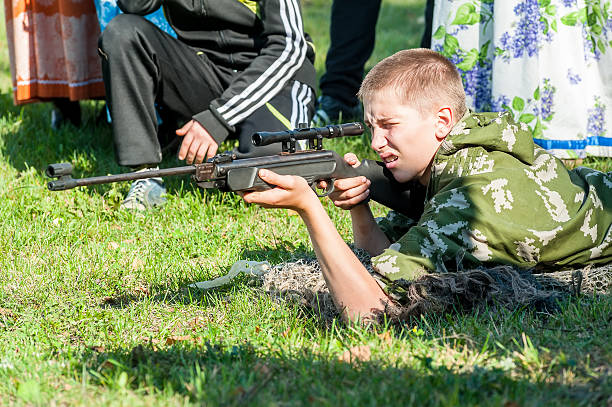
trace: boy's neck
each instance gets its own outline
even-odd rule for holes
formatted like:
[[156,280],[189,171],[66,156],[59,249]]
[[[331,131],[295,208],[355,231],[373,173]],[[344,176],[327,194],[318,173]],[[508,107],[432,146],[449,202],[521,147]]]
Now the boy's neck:
[[437,151],[436,151],[429,164],[421,176],[417,178],[418,182],[422,185],[426,187],[427,187],[431,178],[431,171],[436,154],[437,156]]

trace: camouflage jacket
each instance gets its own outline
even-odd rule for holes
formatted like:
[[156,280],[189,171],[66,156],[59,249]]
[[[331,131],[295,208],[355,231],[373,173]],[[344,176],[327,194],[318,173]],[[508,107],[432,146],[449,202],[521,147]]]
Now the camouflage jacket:
[[426,273],[458,270],[458,264],[469,267],[484,265],[504,264],[544,271],[612,262],[612,174],[582,167],[568,171],[561,161],[534,144],[532,136],[524,124],[516,124],[507,113],[468,113],[455,125],[435,156],[423,214],[417,223],[392,211],[378,224],[394,244],[372,260],[374,268],[387,282],[402,280],[411,281]]

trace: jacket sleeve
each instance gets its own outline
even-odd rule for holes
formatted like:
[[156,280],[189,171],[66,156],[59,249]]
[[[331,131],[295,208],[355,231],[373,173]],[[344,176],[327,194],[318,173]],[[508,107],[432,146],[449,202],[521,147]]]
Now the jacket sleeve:
[[492,253],[488,245],[488,239],[482,232],[476,219],[482,217],[483,206],[473,201],[479,192],[474,186],[468,185],[449,189],[439,192],[426,204],[423,215],[417,223],[380,255],[372,259],[374,269],[391,283],[399,284],[403,281],[413,281],[425,274],[446,271],[448,265],[453,269],[461,266],[474,267],[492,259]]
[[280,92],[302,65],[306,56],[308,46],[304,35],[301,13],[298,0],[261,0],[260,5],[260,14],[262,19],[264,44],[259,54],[245,70],[235,78],[231,84],[220,97],[212,101],[209,109],[194,115],[194,119],[204,126],[218,143],[223,142],[230,132],[235,132],[235,126]]
[[134,14],[143,16],[151,13],[157,10],[162,4],[162,0],[118,0],[117,4],[122,11],[127,14]]

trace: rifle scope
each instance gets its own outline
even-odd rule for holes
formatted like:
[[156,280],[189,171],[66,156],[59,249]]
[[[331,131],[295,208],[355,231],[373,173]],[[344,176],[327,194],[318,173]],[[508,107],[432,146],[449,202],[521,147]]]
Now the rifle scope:
[[317,127],[291,130],[275,132],[257,132],[252,135],[252,143],[256,146],[264,146],[280,142],[286,142],[300,140],[310,140],[322,138],[334,138],[338,137],[363,134],[364,128],[361,122],[350,123],[335,125],[329,125],[325,127]]

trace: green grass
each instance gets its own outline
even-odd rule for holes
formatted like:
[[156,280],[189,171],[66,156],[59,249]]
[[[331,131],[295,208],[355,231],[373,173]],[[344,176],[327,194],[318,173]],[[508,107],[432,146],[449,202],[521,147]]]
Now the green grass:
[[[292,304],[275,302],[243,278],[220,290],[207,293],[185,291],[187,284],[223,275],[237,259],[279,261],[312,253],[307,233],[299,218],[284,211],[267,211],[246,205],[233,195],[199,191],[185,178],[171,180],[169,202],[162,210],[136,215],[115,210],[128,187],[122,184],[54,193],[46,191],[43,170],[49,162],[73,161],[77,174],[86,176],[121,171],[114,161],[110,130],[93,122],[102,105],[92,102],[84,103],[85,127],[52,132],[49,126],[50,107],[44,103],[15,108],[12,102],[3,24],[0,33],[0,161],[0,404],[5,405],[290,405],[497,405],[501,406],[578,405],[605,405],[611,403],[611,328],[612,302],[609,296],[573,298],[559,304],[559,311],[548,315],[531,310],[460,312],[416,319],[402,326],[383,326],[371,331],[335,322],[330,326]],[[420,40],[422,1],[384,1],[374,61],[406,46],[416,46]],[[327,47],[329,1],[304,1],[307,28],[315,39],[321,57]],[[326,204],[342,235],[350,241],[350,223],[346,214]],[[363,148],[361,139],[330,143],[340,152]],[[349,363],[338,360],[349,350],[371,356]],[[609,171],[610,159],[589,160],[589,164]],[[177,160],[167,159],[164,166],[179,164]],[[320,74],[324,63],[320,57],[316,65]]]

